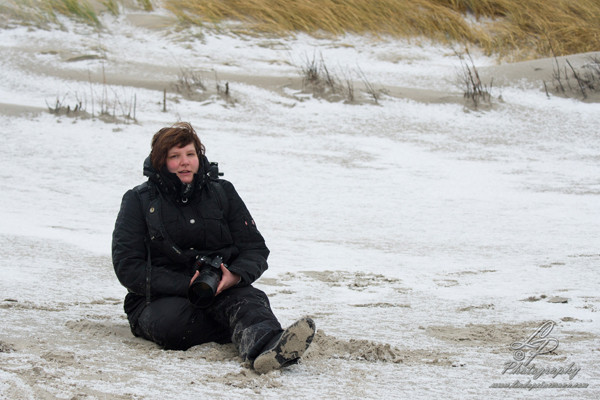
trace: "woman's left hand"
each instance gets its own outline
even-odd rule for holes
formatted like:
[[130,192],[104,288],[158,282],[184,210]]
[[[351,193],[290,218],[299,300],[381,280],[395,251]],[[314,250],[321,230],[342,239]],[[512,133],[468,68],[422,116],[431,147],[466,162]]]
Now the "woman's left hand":
[[226,268],[224,264],[221,264],[222,277],[220,282],[219,282],[215,296],[220,294],[223,291],[231,287],[237,285],[241,281],[241,277],[237,274],[233,273]]

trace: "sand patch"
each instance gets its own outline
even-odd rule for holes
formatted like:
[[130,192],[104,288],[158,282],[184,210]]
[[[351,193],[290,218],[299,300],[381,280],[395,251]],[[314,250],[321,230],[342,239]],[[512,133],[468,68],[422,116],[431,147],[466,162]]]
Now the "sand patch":
[[128,325],[109,321],[101,321],[85,319],[78,319],[80,320],[68,321],[65,324],[66,327],[76,332],[83,333],[87,337],[105,337],[110,336],[129,337],[131,333]]
[[15,351],[14,347],[10,344],[2,341],[0,341],[0,353],[9,353]]
[[451,354],[433,350],[425,349],[402,349],[386,343],[379,343],[367,340],[358,340],[356,339],[344,340],[325,334],[322,330],[318,330],[312,343],[302,359],[309,363],[317,363],[325,361],[329,359],[337,359],[357,361],[398,363],[413,364],[452,365]]
[[212,342],[193,347],[183,352],[178,352],[178,359],[203,359],[209,362],[214,362],[233,361],[242,362],[242,360],[233,344],[219,344]]
[[478,346],[493,345],[509,345],[515,341],[523,339],[530,331],[535,330],[539,324],[538,322],[528,322],[513,325],[507,324],[492,324],[488,325],[482,324],[468,324],[464,326],[431,326],[424,329],[430,335],[441,340],[451,342],[459,342],[465,345]]
[[547,296],[543,294],[538,297],[539,296],[530,296],[521,300],[521,301],[528,302],[536,302],[541,300],[547,298]]
[[[486,347],[498,348],[503,347],[508,348],[513,342],[525,340],[539,328],[542,322],[537,321],[514,324],[468,324],[464,326],[432,326],[425,328],[426,333],[438,339],[448,342],[459,343],[465,346]],[[594,340],[599,336],[587,332],[559,330],[555,330],[551,334],[566,342]]]
[[563,262],[551,262],[553,263],[539,265],[540,268],[551,268],[557,266],[562,266],[567,265]]
[[458,312],[466,312],[476,310],[491,310],[495,309],[495,305],[493,304],[484,304],[480,305],[473,305],[457,309]]
[[22,302],[15,299],[4,299],[0,304],[0,309],[28,310],[32,310],[52,312],[58,312],[66,310],[67,308],[65,304],[39,304],[29,301],[24,301]]
[[253,370],[247,369],[243,369],[238,372],[232,372],[220,377],[212,375],[209,378],[235,388],[249,389],[259,394],[264,388],[275,388],[282,387],[282,384],[278,378],[282,375],[280,370],[273,371],[267,374],[261,375],[256,374]]
[[69,351],[61,351],[54,350],[43,353],[40,357],[48,362],[55,363],[61,365],[71,365],[76,363],[76,358],[74,353]]
[[460,283],[456,280],[452,279],[434,279],[434,281],[437,286],[444,287],[452,287],[460,285],[458,284]]
[[456,272],[448,274],[450,275],[460,276],[471,275],[477,275],[487,273],[491,273],[496,272],[498,271],[490,269],[488,270],[479,270],[481,271],[473,270],[458,271]]
[[410,304],[395,304],[383,302],[378,302],[378,303],[356,304],[351,304],[352,307],[365,308],[397,308],[395,307],[402,308],[411,308]]
[[289,286],[280,282],[280,280],[273,278],[267,278],[261,277],[259,281],[257,283],[270,286]]
[[539,296],[530,296],[521,300],[521,301],[528,302],[535,302],[540,301],[546,299],[547,303],[561,304],[565,304],[569,302],[569,299],[565,297],[561,296],[554,296],[548,297],[547,295],[543,294]]
[[[326,283],[331,286],[336,287],[346,286],[350,289],[360,291],[374,287],[394,287],[396,288],[401,284],[401,279],[393,278],[380,274],[360,272],[336,271],[325,270],[323,271],[301,271],[301,273],[310,279],[321,282]],[[292,278],[297,278],[296,276],[292,276]]]

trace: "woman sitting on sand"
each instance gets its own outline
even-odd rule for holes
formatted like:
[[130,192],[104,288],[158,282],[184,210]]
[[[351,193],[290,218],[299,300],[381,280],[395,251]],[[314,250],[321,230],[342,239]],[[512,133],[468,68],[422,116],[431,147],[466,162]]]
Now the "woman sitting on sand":
[[128,290],[124,306],[133,334],[155,342],[166,349],[187,349],[195,345],[213,341],[221,343],[233,342],[242,358],[251,362],[257,372],[264,373],[296,362],[308,348],[315,332],[314,322],[309,318],[301,318],[284,331],[270,308],[266,294],[250,285],[266,270],[269,251],[248,210],[231,183],[218,178],[218,170],[204,157],[205,149],[190,123],[179,123],[159,130],[152,139],[150,156],[144,162],[144,174],[149,180],[124,194],[113,233],[112,250],[113,265],[118,279]]

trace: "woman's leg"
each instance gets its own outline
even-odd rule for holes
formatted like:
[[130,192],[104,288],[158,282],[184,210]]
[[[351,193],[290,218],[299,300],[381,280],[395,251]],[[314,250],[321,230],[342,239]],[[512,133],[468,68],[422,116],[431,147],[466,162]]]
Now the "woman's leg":
[[185,350],[193,346],[213,341],[220,343],[229,342],[231,334],[227,326],[219,323],[212,318],[203,310],[194,307],[187,298],[179,297],[164,297],[153,301],[144,308],[137,321],[136,334],[154,342],[166,349],[175,350]]
[[267,343],[275,336],[283,331],[280,324],[270,308],[269,300],[264,292],[251,286],[237,288],[231,288],[218,295],[212,305],[206,309],[207,314],[221,325],[228,326],[232,333],[231,338],[241,357],[246,360],[252,360],[257,357]]

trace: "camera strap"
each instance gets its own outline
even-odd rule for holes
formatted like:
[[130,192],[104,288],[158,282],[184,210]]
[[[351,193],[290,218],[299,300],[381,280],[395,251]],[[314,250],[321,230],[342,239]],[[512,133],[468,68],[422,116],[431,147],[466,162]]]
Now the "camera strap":
[[[185,254],[175,243],[170,237],[166,231],[162,222],[162,202],[160,196],[157,195],[157,190],[152,182],[148,181],[136,187],[142,202],[142,208],[145,214],[146,223],[148,231],[148,235],[150,242],[156,244],[170,258],[175,262],[186,263],[190,263],[190,258],[189,254]],[[151,251],[148,245],[148,251]]]
[[151,254],[149,246],[149,244],[146,239],[145,241],[145,245],[147,252],[146,276],[145,288],[146,304],[148,306],[151,302],[151,265],[152,267],[151,260]]

